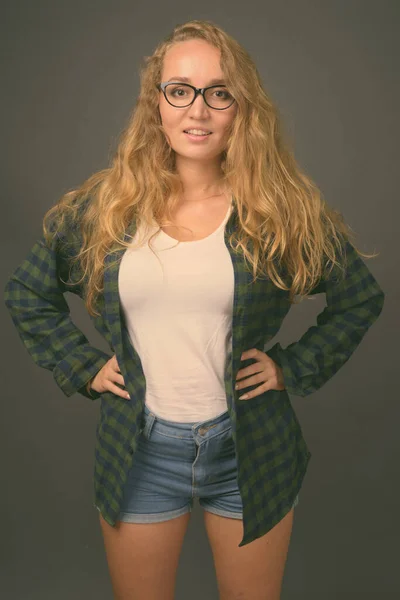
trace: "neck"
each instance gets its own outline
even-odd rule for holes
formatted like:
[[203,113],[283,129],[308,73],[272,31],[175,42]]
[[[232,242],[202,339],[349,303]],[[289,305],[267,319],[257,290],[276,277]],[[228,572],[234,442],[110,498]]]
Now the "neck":
[[182,182],[184,202],[195,202],[224,194],[225,190],[222,182],[223,173],[220,167],[220,162],[216,163],[215,160],[205,161],[192,160],[177,155],[176,160],[176,168]]

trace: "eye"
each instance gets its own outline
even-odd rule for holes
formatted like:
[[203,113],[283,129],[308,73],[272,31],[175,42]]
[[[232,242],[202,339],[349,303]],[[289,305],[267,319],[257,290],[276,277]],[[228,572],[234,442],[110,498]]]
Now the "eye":
[[[183,94],[184,96],[186,92],[187,94],[187,90],[181,87],[176,87],[171,89],[170,94],[173,95],[182,97]],[[175,94],[177,93],[175,92],[183,92],[181,93]]]
[[[230,99],[232,97],[230,93],[226,90],[216,90],[214,93],[215,96],[216,94],[218,98],[226,99]],[[219,95],[220,94],[222,95]]]

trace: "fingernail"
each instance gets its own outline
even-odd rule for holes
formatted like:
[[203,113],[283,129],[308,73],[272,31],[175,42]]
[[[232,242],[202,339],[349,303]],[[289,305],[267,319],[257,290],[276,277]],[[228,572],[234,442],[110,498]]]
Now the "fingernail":
[[126,393],[126,398],[129,399],[130,399],[130,397],[129,393]]
[[245,394],[241,396],[240,395],[239,399],[245,399],[249,396],[246,394]]

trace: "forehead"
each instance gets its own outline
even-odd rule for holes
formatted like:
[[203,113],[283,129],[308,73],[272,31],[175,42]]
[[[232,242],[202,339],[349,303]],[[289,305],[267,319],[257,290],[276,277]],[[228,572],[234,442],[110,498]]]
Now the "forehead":
[[220,64],[220,50],[203,40],[188,40],[188,41],[176,43],[166,52],[163,63],[162,76],[163,80],[177,76],[187,77],[194,81],[194,77],[198,83],[202,83],[204,79],[223,77],[223,73]]

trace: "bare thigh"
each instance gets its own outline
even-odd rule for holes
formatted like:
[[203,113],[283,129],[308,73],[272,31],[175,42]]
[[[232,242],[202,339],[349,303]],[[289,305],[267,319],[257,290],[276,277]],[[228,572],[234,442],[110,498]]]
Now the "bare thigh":
[[238,547],[243,535],[243,524],[242,520],[219,516],[204,510],[204,517],[207,534],[212,550],[218,586],[221,600],[280,600],[282,582],[293,523],[294,509],[291,509],[280,522],[273,527],[268,533],[244,546]]
[[173,600],[180,553],[190,517],[190,512],[181,516],[167,521],[156,523],[131,523],[119,521],[115,528],[108,524],[99,512],[100,523],[114,595],[114,600]]

